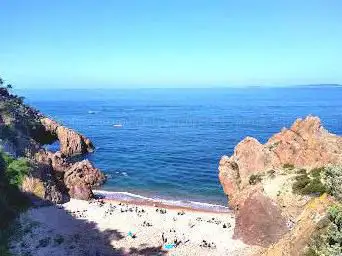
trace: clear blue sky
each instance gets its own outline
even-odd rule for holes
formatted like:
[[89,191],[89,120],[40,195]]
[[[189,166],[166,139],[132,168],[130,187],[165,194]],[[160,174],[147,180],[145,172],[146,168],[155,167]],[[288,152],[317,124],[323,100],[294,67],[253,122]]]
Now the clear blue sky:
[[20,88],[29,87],[122,87],[126,86],[143,87],[251,85],[273,85],[327,83],[342,83],[342,0],[252,0],[248,1],[188,0],[60,0],[56,1],[38,0],[0,0],[0,75]]

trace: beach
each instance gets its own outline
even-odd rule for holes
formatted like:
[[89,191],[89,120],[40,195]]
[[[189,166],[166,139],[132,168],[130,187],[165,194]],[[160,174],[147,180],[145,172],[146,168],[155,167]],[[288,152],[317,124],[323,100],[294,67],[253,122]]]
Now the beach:
[[161,207],[157,205],[147,205],[115,201],[101,200],[84,201],[72,199],[70,202],[60,205],[33,208],[22,214],[18,220],[16,226],[18,230],[17,238],[12,241],[11,248],[12,252],[19,255],[35,255],[39,256],[52,255],[190,255],[251,255],[253,248],[246,245],[242,242],[232,238],[234,229],[235,218],[232,212],[218,212],[194,210],[188,208],[168,207]]

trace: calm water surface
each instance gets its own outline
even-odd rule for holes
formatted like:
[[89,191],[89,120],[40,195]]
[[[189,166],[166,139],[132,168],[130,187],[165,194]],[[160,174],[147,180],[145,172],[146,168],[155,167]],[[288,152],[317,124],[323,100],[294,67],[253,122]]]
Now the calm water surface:
[[96,153],[88,155],[91,160],[108,175],[109,179],[102,189],[110,191],[128,192],[154,198],[194,201],[226,205],[226,198],[218,181],[218,163],[221,155],[232,154],[234,146],[246,136],[252,136],[263,142],[283,127],[288,127],[296,118],[310,114],[320,116],[326,128],[337,134],[342,134],[342,87],[312,87],[266,88],[250,88],[200,89],[147,89],[125,90],[24,90],[17,93],[26,96],[28,102],[46,114],[79,131],[92,139],[97,148]]

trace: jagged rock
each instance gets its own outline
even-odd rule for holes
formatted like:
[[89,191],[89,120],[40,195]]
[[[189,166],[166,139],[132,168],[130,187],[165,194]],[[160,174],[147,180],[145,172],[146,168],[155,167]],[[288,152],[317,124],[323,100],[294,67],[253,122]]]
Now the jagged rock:
[[40,151],[36,153],[35,158],[39,163],[42,163],[48,166],[52,166],[51,167],[55,172],[59,172],[63,173],[70,167],[70,163],[68,163],[64,157],[60,152],[52,153],[52,152],[41,149]]
[[235,148],[234,153],[231,157],[223,156],[221,159],[219,169],[219,178],[225,192],[229,196],[230,204],[233,207],[240,191],[249,185],[249,179],[252,174],[264,173],[266,171],[276,168],[280,168],[285,164],[290,164],[296,167],[307,168],[320,167],[329,164],[342,164],[342,137],[330,133],[324,129],[318,117],[308,116],[303,120],[298,118],[290,129],[284,129],[279,133],[270,138],[267,143],[263,145],[255,139],[248,137],[238,144]]
[[[237,224],[234,231],[235,236],[250,244],[266,246],[277,241],[287,230],[284,223],[293,221],[301,212],[308,199],[302,196],[297,196],[292,193],[291,183],[294,176],[283,165],[292,165],[296,168],[303,168],[310,170],[315,167],[321,167],[329,164],[342,165],[342,138],[325,130],[318,117],[309,116],[304,119],[297,119],[290,129],[284,129],[270,138],[267,143],[262,144],[253,138],[247,137],[236,146],[232,157],[224,156],[220,159],[219,170],[219,178],[223,188],[229,199],[229,205],[236,211],[237,219]],[[276,176],[281,173],[278,177],[263,180],[258,184],[251,182],[252,178],[267,177],[270,171]]]
[[99,186],[104,183],[106,179],[105,175],[96,168],[94,168],[92,164],[87,160],[83,160],[72,165],[69,169],[65,171],[64,178],[64,183],[69,190],[69,193],[72,198],[87,200],[93,198],[93,194],[91,188]]
[[94,147],[92,143],[89,139],[78,133],[72,130],[61,125],[55,121],[45,117],[41,119],[41,122],[45,127],[48,132],[57,137],[60,143],[60,152],[66,156],[72,156],[89,152],[93,151]]
[[36,154],[36,160],[41,163],[48,167],[49,166],[53,170],[55,178],[60,182],[60,187],[65,186],[65,190],[69,193],[70,197],[78,199],[87,200],[91,199],[93,196],[91,189],[101,185],[105,182],[106,178],[104,174],[100,170],[96,168],[91,164],[89,160],[84,160],[73,164],[67,162],[63,155],[59,152],[54,153],[43,150]]
[[[90,199],[93,195],[91,188],[102,184],[106,177],[88,161],[73,163],[69,162],[68,157],[93,151],[93,146],[91,141],[82,135],[72,130],[61,125],[55,121],[45,116],[33,108],[24,104],[21,99],[15,95],[9,94],[7,90],[0,91],[0,126],[0,148],[16,157],[22,156],[31,159],[35,168],[28,178],[26,192],[30,193],[38,198],[55,203],[65,202],[70,195],[76,198],[83,199]],[[44,149],[43,145],[50,144],[58,139],[60,143],[60,152],[53,153]]]
[[69,194],[72,198],[80,200],[89,200],[93,198],[94,198],[90,185],[80,181],[77,181],[77,182],[73,184],[69,184]]

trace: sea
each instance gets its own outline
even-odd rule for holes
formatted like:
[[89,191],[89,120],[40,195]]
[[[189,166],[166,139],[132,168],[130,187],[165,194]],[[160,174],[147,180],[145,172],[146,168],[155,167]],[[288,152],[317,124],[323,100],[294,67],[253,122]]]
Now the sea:
[[[279,132],[284,127],[289,127],[297,118],[309,115],[319,116],[327,130],[342,135],[342,86],[321,86],[257,87],[182,89],[34,89],[17,90],[17,93],[25,97],[25,101],[59,122],[80,132],[92,140],[96,148],[95,152],[86,156],[107,175],[108,180],[97,192],[110,198],[125,199],[148,199],[159,200],[177,204],[222,207],[227,206],[227,197],[224,193],[218,179],[218,164],[223,155],[231,155],[237,143],[247,136],[252,136],[264,143],[275,133]],[[47,146],[52,150],[58,150],[58,143]]]

